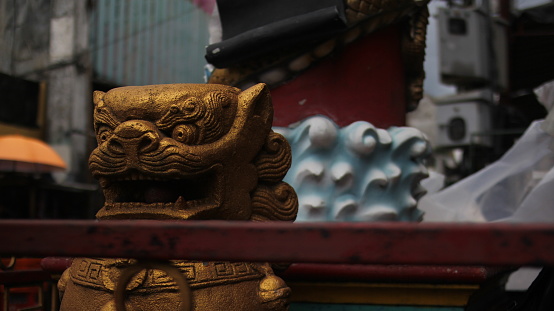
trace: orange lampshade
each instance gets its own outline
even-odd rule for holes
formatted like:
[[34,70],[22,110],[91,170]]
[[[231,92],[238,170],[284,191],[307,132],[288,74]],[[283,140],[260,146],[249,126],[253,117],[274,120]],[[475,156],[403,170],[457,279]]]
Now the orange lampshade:
[[68,167],[60,156],[47,144],[37,139],[18,135],[8,135],[4,136],[0,136],[0,171],[32,173],[41,173],[64,170]]

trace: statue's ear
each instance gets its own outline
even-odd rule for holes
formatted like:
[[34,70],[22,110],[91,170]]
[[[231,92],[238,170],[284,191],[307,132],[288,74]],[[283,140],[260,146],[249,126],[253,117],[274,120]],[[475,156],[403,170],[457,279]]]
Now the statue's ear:
[[239,98],[239,102],[243,109],[246,109],[247,113],[247,117],[260,117],[264,123],[268,122],[271,124],[273,116],[273,107],[271,101],[271,97],[269,89],[266,84],[260,83],[255,85],[240,93]]
[[100,91],[94,91],[93,94],[93,101],[95,106],[100,106],[101,102],[102,104],[103,102],[104,95],[107,93]]

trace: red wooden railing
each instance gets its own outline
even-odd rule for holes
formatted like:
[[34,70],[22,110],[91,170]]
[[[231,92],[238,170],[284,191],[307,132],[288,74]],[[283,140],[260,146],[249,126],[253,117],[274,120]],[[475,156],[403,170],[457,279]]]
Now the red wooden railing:
[[[60,220],[0,220],[0,257],[17,256],[39,257],[56,256],[69,257],[84,256],[147,259],[141,264],[158,264],[164,268],[172,268],[163,262],[168,259],[250,261],[295,262],[283,276],[290,280],[317,280],[340,279],[344,281],[385,280],[400,282],[407,281],[481,283],[496,272],[518,266],[554,266],[554,225],[540,224],[521,224],[381,223],[293,223],[271,222],[264,223],[209,221],[163,221],[141,220],[126,221]],[[50,272],[59,273],[71,263],[70,259],[48,258],[42,267]],[[119,310],[124,310],[124,283],[116,298]],[[50,311],[58,309],[53,286]]]
[[523,265],[540,266],[554,266],[554,225],[538,224],[498,224],[364,223],[271,223],[196,221],[151,221],[145,220],[123,221],[112,221],[2,220],[0,224],[0,256],[84,256],[125,257],[141,259],[170,259],[250,261],[331,263],[362,264],[463,265],[519,266]]

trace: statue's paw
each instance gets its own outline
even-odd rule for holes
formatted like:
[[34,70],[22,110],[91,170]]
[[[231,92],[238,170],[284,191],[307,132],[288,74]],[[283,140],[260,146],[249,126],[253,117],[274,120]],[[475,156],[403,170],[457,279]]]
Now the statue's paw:
[[68,284],[71,280],[69,269],[66,269],[62,274],[58,282],[57,286],[58,286],[59,297],[60,301],[62,299],[65,292]]
[[289,304],[288,299],[291,293],[291,290],[282,279],[274,275],[269,275],[261,280],[260,285],[259,294],[263,304],[267,305],[269,310],[286,310]]

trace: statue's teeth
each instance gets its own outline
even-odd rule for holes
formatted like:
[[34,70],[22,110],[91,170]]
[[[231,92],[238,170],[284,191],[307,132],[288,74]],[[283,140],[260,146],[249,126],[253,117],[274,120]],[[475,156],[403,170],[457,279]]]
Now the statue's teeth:
[[185,201],[182,196],[181,197],[180,195],[175,203],[175,207],[179,208],[184,207],[185,203]]

